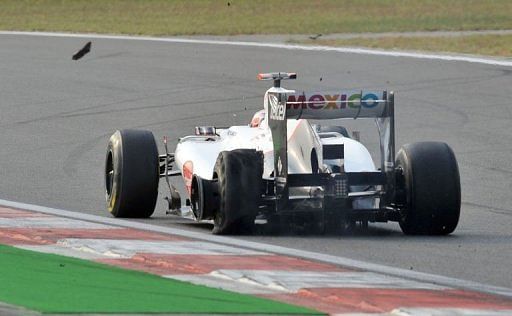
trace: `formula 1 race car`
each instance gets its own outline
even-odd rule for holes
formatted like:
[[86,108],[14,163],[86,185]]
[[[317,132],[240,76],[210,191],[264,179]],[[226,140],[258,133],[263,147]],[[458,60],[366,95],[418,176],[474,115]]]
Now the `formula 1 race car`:
[[[170,213],[183,216],[188,213],[198,221],[213,220],[213,234],[245,233],[254,227],[256,218],[272,222],[291,216],[313,222],[328,230],[354,225],[368,226],[368,222],[398,221],[404,234],[444,235],[452,233],[457,226],[460,214],[461,194],[458,165],[454,153],[447,144],[438,142],[422,142],[404,145],[398,152],[395,160],[394,93],[385,91],[340,91],[317,93],[296,92],[281,87],[281,80],[297,78],[295,73],[269,73],[257,75],[259,80],[273,80],[273,85],[264,95],[264,109],[256,113],[249,125],[220,128],[209,126],[196,127],[194,135],[180,138],[174,153],[169,152],[166,137],[164,141],[165,154],[159,155],[153,134],[149,131],[133,130],[119,130],[112,135],[108,144],[105,173],[107,209],[114,217],[150,217],[154,211],[158,192],[159,179],[164,177],[170,192],[168,199]],[[308,119],[322,120],[339,118],[362,119],[374,119],[380,136],[380,164],[377,168],[367,148],[357,140],[350,137],[343,126],[311,125]],[[169,179],[176,176],[183,178],[188,197],[182,206],[180,194]]]

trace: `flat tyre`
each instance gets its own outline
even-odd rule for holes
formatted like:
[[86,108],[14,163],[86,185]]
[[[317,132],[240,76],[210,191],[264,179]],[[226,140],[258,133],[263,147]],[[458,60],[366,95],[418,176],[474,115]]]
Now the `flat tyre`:
[[231,151],[224,151],[219,154],[214,169],[214,178],[217,182],[219,195],[219,205],[214,216],[214,223],[213,234],[244,234],[251,233],[254,227],[254,222],[260,205],[263,168],[263,157],[262,153],[251,149],[239,149]]

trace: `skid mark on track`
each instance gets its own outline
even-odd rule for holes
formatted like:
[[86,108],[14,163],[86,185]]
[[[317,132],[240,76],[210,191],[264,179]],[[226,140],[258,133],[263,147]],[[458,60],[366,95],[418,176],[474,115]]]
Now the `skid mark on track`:
[[152,123],[135,126],[135,128],[144,128],[153,127],[161,125],[167,125],[171,123],[187,121],[188,120],[193,120],[201,118],[201,119],[209,117],[213,117],[227,115],[231,115],[243,113],[252,110],[256,111],[262,109],[256,106],[252,107],[247,106],[247,107],[241,110],[234,111],[232,110],[224,111],[213,113],[208,114],[192,115],[181,118],[169,120],[169,119]]
[[403,97],[404,101],[410,100],[415,102],[417,104],[426,104],[430,105],[435,108],[454,114],[460,119],[460,124],[463,126],[469,123],[470,121],[468,114],[466,112],[455,107],[444,104],[431,101],[424,99],[418,99],[410,97]]
[[[238,101],[242,101],[242,97],[236,97],[232,98],[226,98],[212,99],[192,101],[171,103],[156,105],[116,109],[100,111],[84,113],[70,114],[60,116],[64,118],[84,116],[90,116],[116,113],[120,112],[124,113],[136,111],[142,111],[154,109],[158,109],[172,107],[176,107],[207,104],[216,103]],[[258,99],[262,97],[259,95],[255,95],[244,98],[249,100],[252,99]]]
[[[49,120],[100,114],[123,111],[123,109],[115,110],[110,110],[91,112],[86,112],[92,110],[108,108],[108,107],[148,100],[171,95],[180,92],[184,92],[193,91],[199,88],[204,89],[217,89],[226,86],[232,86],[232,83],[222,82],[224,83],[210,84],[198,84],[193,86],[185,85],[169,89],[159,89],[153,90],[149,94],[146,90],[144,93],[129,91],[128,94],[135,94],[135,96],[127,98],[125,96],[126,94],[121,95],[122,99],[110,102],[102,103],[95,105],[78,109],[64,111],[31,119],[14,122],[0,125],[0,127],[8,127],[36,123]],[[65,102],[72,99],[61,99],[36,103],[24,104],[27,105],[48,104]],[[107,94],[102,94],[100,95],[90,96],[90,98],[112,97],[117,98],[117,95]],[[155,106],[155,108],[159,108],[171,106],[176,106],[189,105],[189,103],[185,104],[166,104]],[[132,111],[139,109],[143,110],[149,107],[133,107],[128,109]],[[156,91],[161,91],[165,91],[160,93],[153,93]],[[16,104],[10,106],[21,106]],[[240,98],[236,100],[242,100]]]
[[462,202],[463,205],[467,205],[485,209],[487,209],[490,211],[500,214],[505,215],[512,216],[512,209],[501,208],[488,205],[471,202]]

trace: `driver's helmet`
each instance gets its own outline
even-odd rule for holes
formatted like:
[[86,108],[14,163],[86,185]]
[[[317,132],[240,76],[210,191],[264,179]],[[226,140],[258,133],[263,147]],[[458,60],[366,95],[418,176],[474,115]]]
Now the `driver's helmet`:
[[259,127],[264,119],[265,119],[265,110],[260,110],[254,114],[252,119],[249,125],[251,126],[249,127]]

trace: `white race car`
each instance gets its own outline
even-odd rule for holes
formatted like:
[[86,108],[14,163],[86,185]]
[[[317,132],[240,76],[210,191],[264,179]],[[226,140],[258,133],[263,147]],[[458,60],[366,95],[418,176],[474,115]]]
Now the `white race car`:
[[[441,235],[453,233],[458,223],[460,212],[460,180],[457,162],[453,152],[447,144],[438,142],[420,142],[402,146],[395,158],[394,131],[394,93],[385,91],[340,91],[316,93],[298,92],[281,88],[281,80],[297,78],[295,73],[270,73],[257,75],[260,80],[273,80],[274,84],[264,95],[263,111],[257,112],[249,125],[220,128],[209,126],[196,127],[194,135],[180,138],[174,153],[170,153],[164,138],[166,153],[159,156],[153,133],[140,130],[122,130],[114,132],[108,143],[105,172],[107,209],[114,217],[150,217],[155,210],[159,179],[164,177],[171,193],[168,198],[170,212],[179,215],[191,214],[198,221],[213,220],[215,234],[245,233],[254,227],[256,218],[270,221],[281,220],[289,216],[315,222],[325,229],[335,229],[358,224],[365,226],[370,222],[398,221],[404,233]],[[375,119],[380,137],[380,165],[376,167],[368,150],[362,143],[350,137],[343,126],[310,125],[308,119]],[[178,192],[168,179],[175,176],[182,177],[188,194],[184,206]]]

